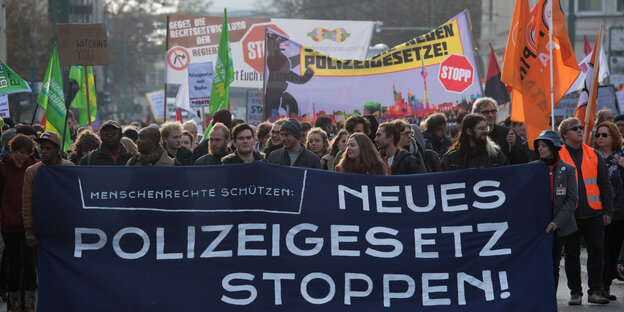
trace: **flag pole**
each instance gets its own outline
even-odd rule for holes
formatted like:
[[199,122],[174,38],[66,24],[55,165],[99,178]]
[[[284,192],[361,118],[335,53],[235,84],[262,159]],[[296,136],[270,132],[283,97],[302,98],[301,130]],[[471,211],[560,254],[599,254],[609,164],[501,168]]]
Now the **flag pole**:
[[83,66],[83,73],[85,78],[86,98],[88,121],[89,128],[91,128],[92,130],[91,117],[89,93],[89,75],[87,66]]
[[593,108],[597,100],[594,100],[595,95],[594,84],[598,85],[598,75],[600,63],[600,52],[602,40],[602,34],[604,23],[604,19],[602,19],[595,46],[594,45],[594,50],[596,50],[591,52],[595,57],[590,60],[590,65],[593,61],[593,70],[592,74],[590,87],[588,91],[588,100],[585,113],[585,123],[584,127],[583,140],[585,144],[589,144],[590,139],[588,139],[587,134],[593,130],[589,128],[590,119]]
[[553,1],[550,1],[550,14],[549,21],[550,19],[549,40],[549,46],[550,80],[550,92],[551,114],[551,130],[555,131],[554,107],[554,94],[553,61],[553,40],[552,36],[554,28],[553,17]]

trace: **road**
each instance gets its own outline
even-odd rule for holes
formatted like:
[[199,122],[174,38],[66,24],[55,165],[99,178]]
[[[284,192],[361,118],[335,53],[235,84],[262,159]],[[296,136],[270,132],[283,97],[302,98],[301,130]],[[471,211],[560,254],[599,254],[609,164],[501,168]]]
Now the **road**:
[[583,302],[581,306],[570,306],[566,303],[570,299],[570,295],[568,287],[563,264],[564,260],[562,259],[560,267],[560,275],[559,285],[557,293],[557,300],[559,311],[566,312],[597,311],[604,312],[620,312],[624,311],[624,282],[617,280],[614,281],[611,287],[611,293],[617,297],[617,301],[612,301],[608,304],[604,305],[594,304],[587,302],[587,270],[586,265],[587,257],[586,250],[583,248],[581,256],[581,266],[583,286]]
[[[557,294],[558,309],[562,312],[578,312],[589,311],[612,312],[620,312],[624,311],[624,282],[617,280],[614,281],[611,287],[612,294],[616,296],[617,300],[605,305],[592,304],[587,302],[587,272],[586,267],[587,255],[585,250],[583,249],[581,254],[583,290],[584,292],[582,305],[578,306],[569,306],[567,302],[569,298],[569,291],[567,285],[567,281],[563,264],[564,262],[562,258],[560,269],[561,274]],[[6,304],[0,300],[0,312],[6,312]]]

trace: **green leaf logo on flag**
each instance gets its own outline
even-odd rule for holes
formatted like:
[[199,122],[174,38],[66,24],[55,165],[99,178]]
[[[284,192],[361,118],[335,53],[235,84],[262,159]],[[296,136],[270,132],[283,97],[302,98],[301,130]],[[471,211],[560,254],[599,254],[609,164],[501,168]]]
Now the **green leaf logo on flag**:
[[14,93],[27,92],[31,92],[30,86],[21,78],[7,65],[4,62],[0,61],[0,95],[6,95]]
[[65,127],[65,120],[66,112],[60,67],[58,57],[56,44],[55,44],[52,52],[43,82],[41,91],[38,98],[38,104],[46,110],[46,131],[51,131],[56,133],[63,138],[62,131],[66,128],[62,151],[66,152],[69,149],[71,141],[68,127]]

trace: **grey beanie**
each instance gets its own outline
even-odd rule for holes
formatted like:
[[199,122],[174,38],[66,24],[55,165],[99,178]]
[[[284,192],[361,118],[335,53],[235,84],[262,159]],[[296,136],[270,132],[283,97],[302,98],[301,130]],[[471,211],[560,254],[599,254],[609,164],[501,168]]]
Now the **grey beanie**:
[[302,130],[300,123],[295,119],[290,118],[292,119],[289,119],[283,123],[280,129],[280,132],[283,131],[287,132],[292,135],[298,139],[300,139]]

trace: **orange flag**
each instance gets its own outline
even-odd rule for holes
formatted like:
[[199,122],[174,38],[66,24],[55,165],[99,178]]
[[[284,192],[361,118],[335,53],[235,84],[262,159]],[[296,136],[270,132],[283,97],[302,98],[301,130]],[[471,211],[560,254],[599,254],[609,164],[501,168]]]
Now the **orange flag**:
[[[501,80],[512,87],[511,117],[513,121],[525,123],[529,142],[533,142],[542,130],[551,129],[549,124],[551,112],[550,88],[550,81],[549,30],[553,29],[553,80],[554,104],[558,103],[576,79],[580,71],[569,39],[564,15],[558,0],[540,0],[531,12],[527,0],[517,0],[515,7],[503,62]],[[548,13],[550,9],[550,2],[552,2],[554,27],[549,27],[550,22]]]
[[603,19],[598,33],[585,79],[583,88],[580,95],[574,117],[579,119],[584,127],[584,138],[583,142],[588,145],[591,140],[591,135],[594,124],[594,119],[596,114],[596,110],[598,85],[598,74],[600,70],[600,54],[603,28],[604,24],[604,20]]

